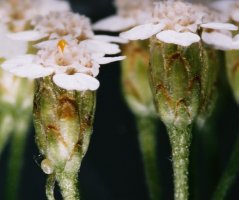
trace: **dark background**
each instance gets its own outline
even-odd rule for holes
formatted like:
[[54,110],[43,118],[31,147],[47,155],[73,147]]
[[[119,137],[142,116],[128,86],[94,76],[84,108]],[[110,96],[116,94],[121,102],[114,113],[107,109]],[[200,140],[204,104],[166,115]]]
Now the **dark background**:
[[[120,67],[118,62],[102,67],[99,78],[101,86],[98,92],[98,97],[96,115],[93,134],[88,153],[83,161],[79,177],[81,190],[82,200],[149,200],[144,178],[143,168],[137,138],[137,132],[135,124],[134,117],[127,107],[122,96],[120,88]],[[205,137],[200,135],[195,131],[193,142],[193,153],[197,158],[193,160],[196,167],[191,169],[191,179],[201,186],[194,185],[198,190],[193,189],[190,193],[198,195],[196,196],[192,195],[192,199],[208,199],[216,184],[227,162],[235,140],[239,130],[239,109],[233,99],[231,92],[227,88],[221,92],[223,95],[223,101],[218,105],[216,114],[211,119],[214,125],[215,138],[218,145],[214,147],[216,154],[212,159],[212,164],[210,171],[206,170],[205,164],[207,152],[203,146]],[[34,130],[33,126],[29,135],[25,155],[19,196],[19,200],[41,200],[45,199],[45,175],[33,158],[38,156],[38,151],[34,141]],[[170,150],[168,139],[164,126],[159,121],[158,142],[158,161],[160,165],[162,187],[164,191],[164,199],[169,200],[173,199],[173,189]],[[71,0],[73,11],[86,15],[91,18],[93,22],[114,13],[115,11],[111,0]],[[0,158],[0,199],[3,199],[2,195],[4,182],[4,176],[6,169],[9,148],[6,148],[2,158]],[[227,199],[234,200],[239,199],[239,180],[237,180]]]

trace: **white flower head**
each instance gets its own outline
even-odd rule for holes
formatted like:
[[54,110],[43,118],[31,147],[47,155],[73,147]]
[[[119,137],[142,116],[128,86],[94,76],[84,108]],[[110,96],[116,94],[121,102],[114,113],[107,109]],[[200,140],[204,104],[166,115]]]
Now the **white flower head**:
[[[100,65],[124,59],[125,57],[122,56],[118,57],[105,57],[106,51],[102,51],[108,44],[109,51],[117,45],[101,42],[100,41],[102,49],[96,48],[94,52],[87,48],[87,42],[94,42],[94,40],[85,41],[79,44],[77,40],[68,39],[60,39],[49,41],[43,42],[43,44],[38,44],[37,47],[40,48],[36,55],[26,55],[17,57],[9,60],[3,63],[2,68],[17,76],[30,78],[32,79],[44,77],[51,75],[53,75],[53,80],[56,85],[67,90],[76,90],[80,91],[91,90],[96,90],[99,86],[99,81],[95,78],[99,72]],[[98,47],[100,46],[98,43]]]
[[44,16],[39,16],[32,20],[31,23],[34,28],[35,29],[31,30],[9,35],[12,39],[19,40],[34,41],[39,40],[45,38],[49,39],[53,39],[60,38],[66,36],[70,36],[75,39],[82,40],[93,37],[93,32],[91,28],[90,20],[87,17],[69,12],[65,11],[67,12],[50,12],[48,15]]
[[45,16],[40,16],[34,20],[33,19],[32,24],[35,28],[35,30],[48,35],[50,36],[50,39],[55,38],[64,37],[62,36],[70,35],[74,38],[79,38],[79,40],[90,38],[94,35],[93,31],[92,30],[90,21],[87,17],[69,12],[52,12]]
[[37,15],[42,15],[51,10],[69,10],[70,8],[68,3],[64,1],[58,0],[34,0],[30,1],[26,0],[2,0],[0,3],[0,36],[1,40],[0,55],[1,58],[9,59],[17,55],[22,55],[26,53],[28,49],[28,43],[24,41],[17,41],[11,38],[6,36],[21,31],[25,30],[29,24],[30,20]]
[[236,22],[239,22],[239,2],[235,0],[220,0],[212,3],[211,6],[215,9],[219,11],[219,12],[230,20],[232,20]]
[[115,4],[117,9],[117,14],[106,18],[106,19],[101,20],[94,24],[93,27],[96,30],[109,31],[116,32],[123,31],[133,27],[137,25],[143,24],[147,22],[152,18],[153,0],[133,0],[135,1],[129,0],[115,0]]
[[63,11],[70,10],[70,6],[69,5],[66,1],[56,0],[34,0],[30,1],[26,0],[4,0],[0,2],[0,21],[3,23],[9,24],[13,32],[23,31],[26,27],[32,18],[33,18],[39,15],[45,15],[49,13],[51,11]]
[[[189,46],[194,43],[199,42],[201,38],[200,32],[212,32],[216,31],[225,36],[230,37],[223,31],[228,31],[237,30],[237,27],[233,25],[228,23],[224,23],[224,20],[215,12],[211,11],[205,7],[201,5],[197,5],[185,2],[179,0],[177,1],[166,1],[155,3],[155,8],[153,13],[153,17],[150,23],[145,24],[137,26],[130,30],[123,33],[121,33],[121,37],[126,39],[133,40],[144,40],[149,38],[155,35],[158,40],[162,42],[175,44],[183,46]],[[202,37],[205,43],[209,44],[221,49],[224,49],[228,47],[228,43],[223,45],[223,41],[217,41],[210,37],[210,40],[204,40],[205,37]],[[217,42],[221,42],[221,44],[217,46]]]

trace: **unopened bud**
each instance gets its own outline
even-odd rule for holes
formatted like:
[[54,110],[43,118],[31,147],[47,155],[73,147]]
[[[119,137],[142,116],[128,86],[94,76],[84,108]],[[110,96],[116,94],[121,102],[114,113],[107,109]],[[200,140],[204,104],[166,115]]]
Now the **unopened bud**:
[[73,173],[77,174],[80,167],[81,161],[87,150],[91,133],[95,107],[95,92],[87,91],[81,92],[64,90],[56,86],[52,81],[52,76],[39,79],[36,82],[34,105],[34,120],[36,132],[36,141],[41,153],[47,159],[47,163],[51,163],[51,172],[53,169],[57,173],[65,172],[66,166],[73,162],[73,168],[67,169],[69,173]]
[[156,105],[157,111],[163,122],[168,126],[185,127],[191,124],[200,113],[204,113],[208,109],[209,101],[210,101],[209,96],[213,89],[213,85],[217,76],[214,69],[210,67],[215,63],[210,56],[211,51],[206,51],[201,42],[195,43],[187,47],[180,46],[173,44],[162,43],[154,38],[152,38],[151,41],[150,78]]
[[155,108],[152,93],[149,82],[148,70],[149,60],[149,41],[134,41],[136,42],[131,42],[125,45],[123,49],[123,54],[128,57],[122,63],[122,85],[125,98],[130,108],[136,115],[141,116],[155,116]]

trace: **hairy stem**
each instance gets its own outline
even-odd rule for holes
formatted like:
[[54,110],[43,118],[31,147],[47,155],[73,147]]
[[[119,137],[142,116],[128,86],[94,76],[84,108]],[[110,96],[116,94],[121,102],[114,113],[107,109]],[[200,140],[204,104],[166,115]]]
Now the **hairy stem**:
[[64,200],[80,200],[79,190],[78,185],[78,178],[76,173],[76,175],[71,173],[67,173],[63,172],[64,173],[57,174],[56,177],[58,183],[61,190],[61,193]]
[[233,151],[228,164],[217,186],[212,198],[214,200],[224,200],[229,190],[234,182],[239,171],[239,135],[238,137],[234,147]]
[[46,195],[48,200],[55,200],[54,194],[55,182],[55,176],[56,175],[52,174],[47,177],[46,186]]
[[169,127],[168,128],[168,132],[172,149],[173,168],[174,172],[174,187],[175,193],[174,191],[175,200],[188,200],[189,198],[189,175],[188,171],[189,163],[190,148],[191,138],[191,127],[186,127],[180,128],[172,126],[171,126]]
[[159,177],[159,172],[157,160],[157,122],[154,118],[146,117],[138,117],[137,120],[139,136],[139,142],[142,155],[145,172],[146,179],[150,196],[152,200],[157,200],[161,199],[161,193]]

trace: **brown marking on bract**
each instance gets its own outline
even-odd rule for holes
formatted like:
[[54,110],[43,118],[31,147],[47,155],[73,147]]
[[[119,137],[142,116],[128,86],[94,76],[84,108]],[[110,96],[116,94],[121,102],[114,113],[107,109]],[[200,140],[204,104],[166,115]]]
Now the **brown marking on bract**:
[[83,133],[92,126],[92,116],[88,115],[86,116],[82,119],[80,129],[80,133]]
[[47,124],[47,129],[52,131],[50,133],[55,135],[58,140],[67,148],[68,146],[66,142],[62,136],[59,129],[56,125],[49,124],[48,126]]
[[70,160],[73,158],[74,154],[79,152],[80,151],[81,151],[83,144],[83,140],[81,139],[80,138],[74,146],[70,155],[69,161]]
[[185,99],[183,98],[179,100],[176,104],[175,115],[175,120],[178,116],[179,105],[180,107],[182,105],[184,108],[189,118],[191,118],[191,115],[188,108],[186,104],[187,104]]
[[75,117],[77,113],[77,104],[75,100],[68,98],[70,97],[64,96],[60,98],[59,101],[57,109],[57,112],[60,119],[71,119]]
[[196,75],[194,78],[189,81],[188,91],[191,91],[195,82],[196,84],[198,81],[200,87],[201,85],[201,79],[199,75]]
[[177,53],[172,54],[169,59],[172,60],[176,60],[180,58],[181,60],[181,54],[179,52],[175,52]]
[[232,69],[232,76],[234,77],[236,73],[239,68],[239,61],[237,61],[234,65]]
[[89,128],[92,124],[92,116],[90,115],[88,115],[84,117],[84,122]]
[[166,98],[166,100],[170,107],[174,106],[173,105],[173,102],[171,96],[170,97],[169,93],[166,88],[163,84],[158,84],[156,88],[156,93],[159,93],[157,92],[162,91],[162,95]]
[[171,71],[172,66],[174,62],[178,61],[179,62],[184,66],[185,66],[185,62],[180,53],[178,52],[176,52],[168,56],[167,57],[167,65],[165,66],[166,68],[167,73],[169,73],[169,71]]
[[59,132],[59,129],[54,125],[51,124],[47,125],[47,128],[54,131],[55,132]]

